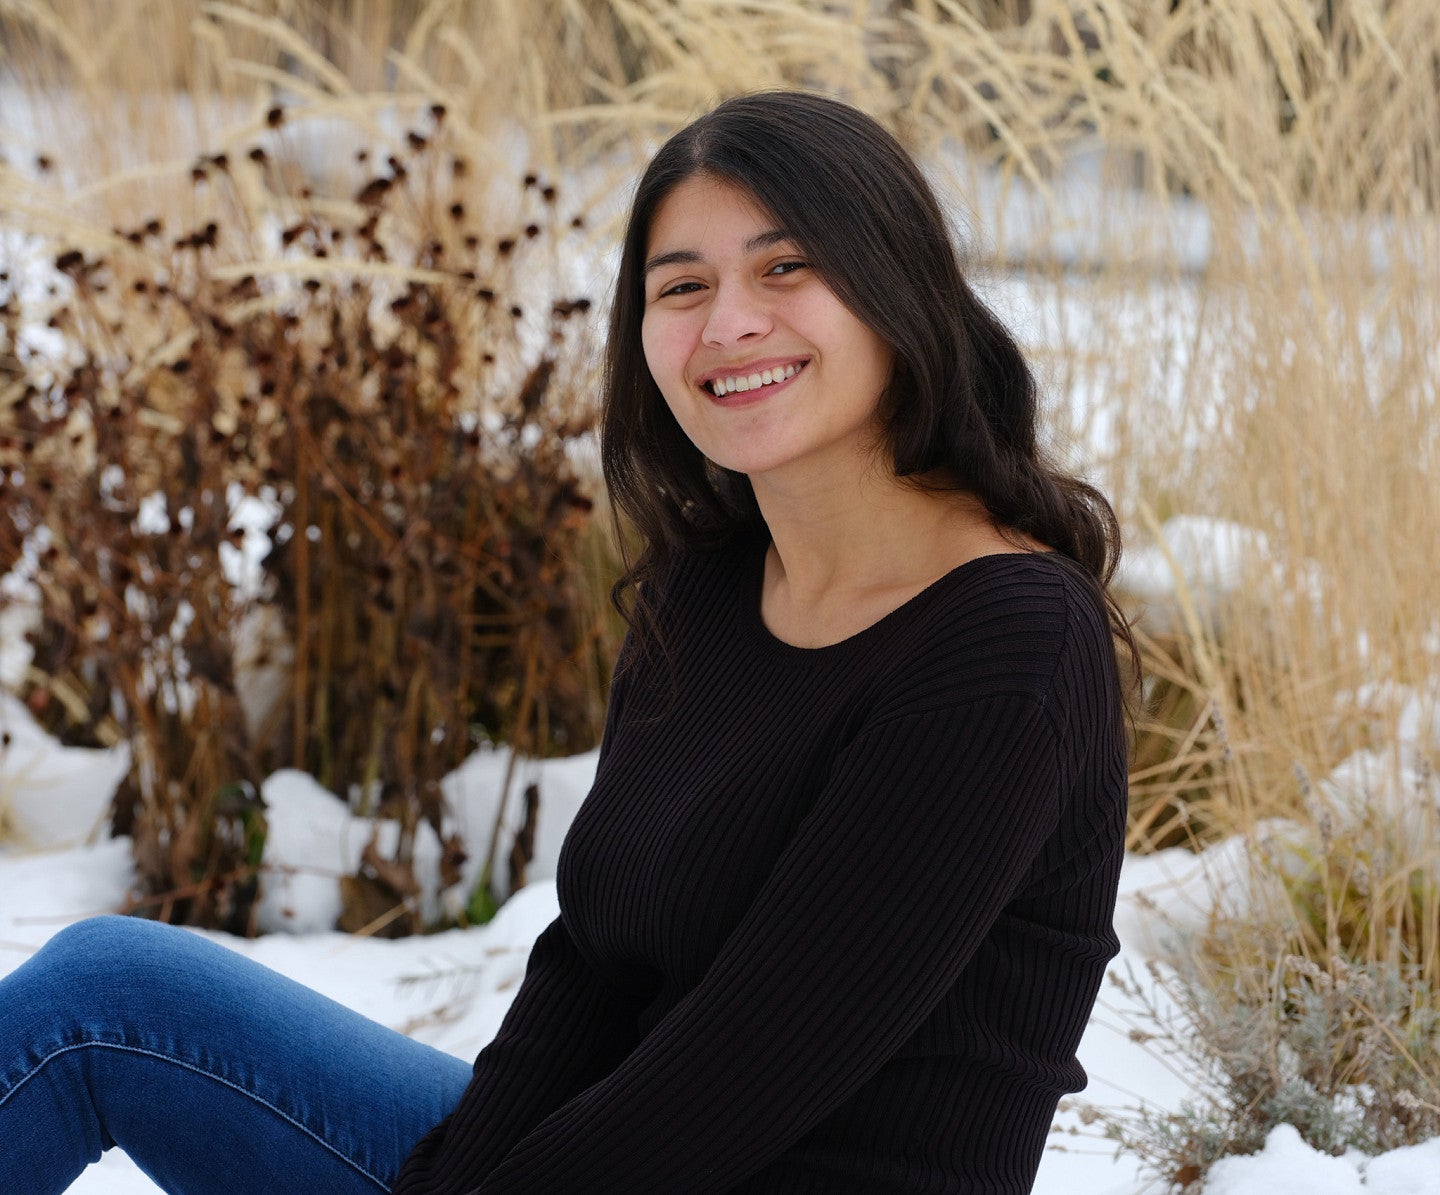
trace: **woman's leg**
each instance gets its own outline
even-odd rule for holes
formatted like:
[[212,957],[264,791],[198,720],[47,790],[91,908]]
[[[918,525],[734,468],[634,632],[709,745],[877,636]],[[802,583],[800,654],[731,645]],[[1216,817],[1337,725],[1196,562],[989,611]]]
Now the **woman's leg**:
[[419,1138],[455,1106],[471,1074],[467,1063],[396,1033],[250,960],[187,931],[130,918],[100,917],[68,927],[0,984],[0,1192],[61,1193],[106,1148],[117,1144],[166,1191],[195,1195],[309,1191],[339,1194],[388,1192],[402,1160]]

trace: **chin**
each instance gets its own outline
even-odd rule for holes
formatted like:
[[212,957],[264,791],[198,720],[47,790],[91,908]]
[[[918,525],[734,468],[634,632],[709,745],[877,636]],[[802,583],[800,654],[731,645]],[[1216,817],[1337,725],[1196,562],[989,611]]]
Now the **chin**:
[[783,456],[779,457],[769,456],[758,458],[754,455],[738,454],[727,455],[709,458],[712,462],[729,471],[743,474],[752,478],[772,471],[785,465],[791,458]]

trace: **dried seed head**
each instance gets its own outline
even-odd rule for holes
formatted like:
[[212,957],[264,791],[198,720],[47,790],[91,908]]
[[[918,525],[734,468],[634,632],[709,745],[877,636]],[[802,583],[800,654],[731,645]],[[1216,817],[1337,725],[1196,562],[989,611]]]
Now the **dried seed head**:
[[416,131],[412,130],[407,133],[406,139],[408,147],[415,152],[423,151],[428,146],[428,141],[425,136]]
[[277,105],[270,108],[266,114],[266,122],[267,126],[273,129],[278,129],[284,123],[286,114],[283,108]]
[[469,168],[469,163],[465,158],[458,156],[452,157],[450,165],[452,176],[457,179],[463,179],[468,176]]
[[254,147],[248,151],[247,157],[252,162],[258,165],[264,165],[268,160],[268,156],[263,148],[259,147]]
[[437,125],[443,122],[447,114],[447,110],[445,105],[437,102],[431,105],[429,111],[432,118]]
[[525,226],[524,233],[527,238],[534,239],[540,234],[540,228],[536,223],[532,223]]
[[546,185],[541,192],[542,199],[547,203],[552,203],[555,201],[557,194],[556,188],[552,185]]
[[[363,206],[371,207],[378,206],[393,184],[394,180],[384,176],[378,176],[366,184],[355,197],[355,202]],[[368,237],[373,236],[374,224],[369,224],[366,232],[362,227],[362,235]]]

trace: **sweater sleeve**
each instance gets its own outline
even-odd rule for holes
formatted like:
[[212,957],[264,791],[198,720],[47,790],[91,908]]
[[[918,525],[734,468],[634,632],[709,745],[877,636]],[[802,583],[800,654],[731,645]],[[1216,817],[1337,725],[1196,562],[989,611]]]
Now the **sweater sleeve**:
[[622,1001],[580,956],[561,915],[542,932],[531,951],[524,981],[494,1040],[477,1057],[472,1078],[454,1112],[429,1132],[405,1160],[393,1190],[400,1195],[464,1190],[501,1160],[508,1150],[544,1118],[613,1067],[634,1044],[636,1007]]
[[942,709],[900,714],[864,729],[836,759],[831,776],[755,899],[699,984],[667,1014],[616,1069],[543,1118],[490,1170],[491,1148],[477,1150],[468,1169],[470,1195],[726,1192],[771,1162],[859,1088],[915,1031],[957,979],[1055,828],[1067,789],[1058,734],[1043,701],[1033,694],[989,696]]

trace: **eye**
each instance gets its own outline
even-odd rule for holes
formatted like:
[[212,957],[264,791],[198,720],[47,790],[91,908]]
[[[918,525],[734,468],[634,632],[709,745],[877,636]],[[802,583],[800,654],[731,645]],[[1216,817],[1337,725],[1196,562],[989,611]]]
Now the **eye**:
[[664,287],[657,293],[657,298],[688,295],[702,289],[702,284],[694,281],[685,281]]
[[796,259],[779,262],[768,271],[772,275],[787,275],[796,271],[808,268],[808,263],[802,260]]

